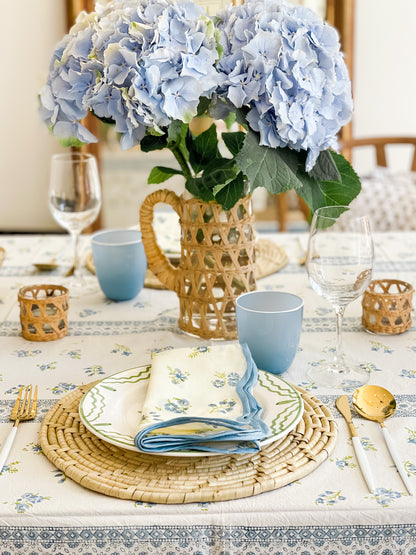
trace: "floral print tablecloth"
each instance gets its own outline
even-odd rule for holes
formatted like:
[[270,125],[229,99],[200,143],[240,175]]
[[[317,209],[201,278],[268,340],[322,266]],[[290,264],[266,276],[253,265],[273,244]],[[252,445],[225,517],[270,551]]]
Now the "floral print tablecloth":
[[[354,415],[354,420],[374,473],[377,488],[374,494],[369,493],[358,468],[346,425],[335,408],[337,392],[322,389],[307,380],[306,368],[329,356],[335,340],[335,319],[331,307],[310,289],[304,266],[299,265],[301,242],[297,234],[275,234],[266,236],[285,247],[291,262],[279,272],[258,282],[259,288],[285,290],[302,296],[305,301],[303,329],[297,357],[283,378],[306,389],[326,403],[338,420],[339,434],[335,449],[327,460],[310,475],[279,490],[235,501],[167,506],[119,500],[83,489],[54,467],[42,453],[38,439],[39,426],[44,415],[63,396],[78,386],[129,368],[149,363],[152,353],[170,347],[201,346],[207,343],[186,335],[177,328],[178,300],[175,293],[145,288],[133,301],[118,303],[107,300],[99,290],[96,279],[84,269],[86,284],[82,294],[70,295],[69,334],[61,340],[41,343],[26,341],[21,337],[17,293],[21,286],[36,283],[68,283],[61,275],[70,264],[71,246],[67,236],[1,236],[0,243],[8,252],[0,271],[0,443],[4,442],[11,425],[8,418],[20,384],[38,383],[40,391],[39,411],[35,420],[21,425],[9,460],[0,477],[0,554],[14,553],[171,554],[319,554],[416,553],[416,498],[409,496],[385,447],[379,426]],[[361,305],[359,299],[346,308],[344,348],[371,371],[371,383],[383,385],[395,394],[398,406],[396,414],[387,423],[409,476],[416,488],[416,325],[401,336],[379,336],[366,333],[361,326]],[[376,263],[374,276],[378,278],[398,278],[416,285],[416,233],[375,234]],[[55,257],[62,265],[51,274],[38,274],[30,264],[36,260]],[[88,249],[88,237],[84,237],[84,246]],[[345,390],[350,396],[352,387]]]

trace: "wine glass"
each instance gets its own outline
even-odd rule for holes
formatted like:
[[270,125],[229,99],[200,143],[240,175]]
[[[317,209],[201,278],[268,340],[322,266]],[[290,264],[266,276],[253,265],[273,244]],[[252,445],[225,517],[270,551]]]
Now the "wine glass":
[[71,152],[60,154],[53,154],[51,161],[51,166],[49,192],[49,207],[54,218],[62,227],[69,231],[72,237],[74,256],[73,265],[74,285],[80,284],[79,243],[79,237],[82,230],[95,221],[99,213],[101,205],[101,188],[96,158],[90,154],[78,152]]
[[374,250],[369,221],[366,216],[357,217],[349,216],[350,208],[346,206],[330,206],[316,210],[311,223],[306,260],[307,273],[313,290],[332,304],[336,314],[336,348],[332,361],[319,363],[311,367],[308,372],[309,378],[318,385],[337,388],[348,386],[358,387],[369,380],[369,372],[357,363],[346,359],[343,352],[342,339],[342,325],[344,312],[347,305],[359,297],[367,287],[371,280],[374,254]]

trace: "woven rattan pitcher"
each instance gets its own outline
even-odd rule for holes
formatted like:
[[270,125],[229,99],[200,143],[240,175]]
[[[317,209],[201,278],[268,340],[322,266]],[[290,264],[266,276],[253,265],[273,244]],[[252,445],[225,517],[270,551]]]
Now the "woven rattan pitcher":
[[[143,243],[150,269],[167,288],[176,292],[180,302],[179,328],[188,333],[207,339],[237,339],[237,332],[235,316],[235,300],[241,293],[256,289],[254,273],[255,255],[255,243],[251,197],[247,196],[239,200],[231,210],[225,212],[220,205],[214,202],[204,202],[196,198],[186,199],[164,188],[147,196],[140,209],[140,223]],[[178,214],[181,227],[181,255],[179,265],[176,269],[162,252],[157,242],[153,227],[154,206],[159,203],[170,204]]]

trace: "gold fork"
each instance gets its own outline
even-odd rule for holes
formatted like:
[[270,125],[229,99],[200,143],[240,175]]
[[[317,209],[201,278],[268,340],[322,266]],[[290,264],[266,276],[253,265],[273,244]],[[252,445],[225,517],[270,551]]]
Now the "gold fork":
[[[32,385],[26,386],[28,387],[21,386],[14,406],[10,415],[10,420],[14,421],[14,424],[0,453],[0,473],[1,473],[8,457],[16,435],[19,422],[31,420],[35,417],[37,408],[37,400],[38,386],[36,386],[34,392]],[[22,399],[23,391],[24,392],[23,401]]]

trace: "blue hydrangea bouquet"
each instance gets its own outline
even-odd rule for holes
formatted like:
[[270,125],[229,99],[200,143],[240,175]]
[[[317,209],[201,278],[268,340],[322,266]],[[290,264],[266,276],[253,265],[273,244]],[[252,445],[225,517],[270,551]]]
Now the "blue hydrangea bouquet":
[[[185,187],[192,195],[205,201],[216,201],[228,210],[245,194],[248,181],[251,191],[260,186],[275,194],[294,189],[308,204],[313,211],[324,205],[347,204],[360,192],[360,181],[350,164],[337,151],[337,133],[349,121],[352,111],[351,84],[340,48],[337,32],[310,10],[281,0],[248,0],[241,6],[228,6],[211,19],[198,4],[190,0],[112,0],[106,3],[97,2],[94,13],[82,12],[69,32],[57,46],[52,57],[47,82],[39,94],[41,116],[52,132],[68,147],[98,141],[81,121],[89,111],[104,122],[111,122],[119,134],[122,150],[138,146],[145,152],[169,147],[178,163],[176,168],[154,167],[149,176],[149,183],[161,183],[176,174],[184,175]],[[204,132],[195,135],[190,129],[192,118],[209,114],[213,119],[238,124],[237,131],[224,132],[219,146],[217,126],[213,124]]]

